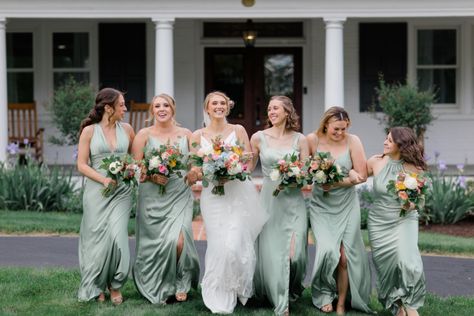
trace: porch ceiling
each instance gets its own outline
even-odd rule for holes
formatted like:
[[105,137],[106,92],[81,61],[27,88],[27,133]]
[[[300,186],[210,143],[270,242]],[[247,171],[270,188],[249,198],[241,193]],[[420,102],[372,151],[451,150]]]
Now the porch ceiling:
[[171,1],[159,0],[99,0],[1,0],[0,7],[0,18],[158,18],[162,17],[177,18],[282,18],[357,17],[433,17],[474,16],[474,0],[430,0],[428,6],[426,0],[317,0],[255,0],[254,7],[244,7],[239,0],[175,0]]

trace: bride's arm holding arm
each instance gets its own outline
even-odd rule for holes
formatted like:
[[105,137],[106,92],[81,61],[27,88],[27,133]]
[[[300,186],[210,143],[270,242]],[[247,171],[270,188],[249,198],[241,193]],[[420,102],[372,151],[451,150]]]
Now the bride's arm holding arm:
[[253,171],[255,168],[257,164],[259,156],[260,148],[260,142],[259,133],[261,132],[257,132],[253,134],[250,140],[251,149],[252,153],[252,161],[251,170]]
[[[202,178],[202,171],[200,167],[192,165],[190,162],[189,166],[189,170],[185,178],[185,181],[190,185],[192,185]],[[188,146],[191,154],[197,154],[197,153],[200,148],[200,142],[201,130],[197,130],[187,139],[189,139]]]

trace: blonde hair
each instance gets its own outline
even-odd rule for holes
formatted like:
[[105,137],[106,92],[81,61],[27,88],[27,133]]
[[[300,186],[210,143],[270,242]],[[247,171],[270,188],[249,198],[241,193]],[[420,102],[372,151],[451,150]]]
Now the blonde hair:
[[174,125],[178,125],[177,121],[175,120],[176,110],[176,103],[174,99],[169,95],[165,93],[161,93],[161,94],[154,96],[150,104],[149,111],[149,118],[145,121],[149,122],[153,122],[154,120],[154,116],[153,111],[154,105],[158,98],[161,98],[165,100],[169,105],[171,109],[172,113],[172,122]]
[[333,120],[331,121],[346,121],[349,127],[351,122],[348,114],[343,107],[334,106],[326,110],[321,119],[319,128],[315,131],[316,135],[319,137],[323,136],[327,132],[327,128],[326,126],[332,118]]
[[205,99],[203,103],[204,126],[208,126],[210,120],[209,116],[207,112],[208,106],[209,103],[211,98],[215,96],[220,96],[224,98],[226,103],[227,107],[225,115],[227,116],[230,114],[230,110],[234,107],[234,103],[224,92],[218,91],[214,91],[207,94]]
[[[286,119],[285,128],[286,129],[288,130],[299,131],[300,127],[299,121],[299,117],[294,107],[292,100],[286,96],[276,95],[278,96],[272,96],[269,101],[276,100],[281,102],[284,110],[288,115]],[[271,127],[273,126],[271,122],[267,116],[266,127]]]

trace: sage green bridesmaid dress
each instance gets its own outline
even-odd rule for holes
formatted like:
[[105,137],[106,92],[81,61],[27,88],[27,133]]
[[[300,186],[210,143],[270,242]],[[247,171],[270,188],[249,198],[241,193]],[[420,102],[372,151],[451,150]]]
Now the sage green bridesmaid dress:
[[378,291],[379,300],[386,309],[390,309],[395,315],[398,311],[398,306],[400,302],[407,307],[415,309],[423,306],[426,291],[422,260],[418,247],[418,211],[408,211],[406,216],[400,218],[400,204],[386,189],[389,180],[395,180],[399,172],[403,170],[402,161],[390,159],[381,171],[373,178],[374,202],[373,207],[369,210],[368,221],[369,236],[377,278],[376,282]]
[[[275,315],[282,315],[289,307],[289,302],[294,301],[300,296],[304,288],[302,283],[306,274],[308,220],[307,211],[301,189],[291,188],[280,192],[278,196],[273,196],[273,192],[277,187],[280,181],[272,181],[269,176],[272,170],[272,166],[286,155],[294,152],[298,153],[298,139],[305,136],[299,133],[295,133],[292,147],[286,148],[278,148],[270,147],[263,132],[259,132],[260,142],[260,157],[264,178],[260,196],[262,204],[270,216],[257,240],[257,265],[254,279],[255,293],[258,298],[266,297],[274,307]],[[290,247],[293,238],[294,252],[290,259]]]
[[[81,276],[81,281],[77,297],[81,301],[88,301],[95,298],[109,286],[114,289],[120,289],[126,282],[130,268],[130,253],[128,239],[128,224],[132,201],[131,188],[121,183],[110,197],[104,197],[101,192],[103,185],[88,178],[85,184],[83,198],[83,215],[80,229],[79,248],[79,260]],[[99,124],[94,124],[94,130],[90,145],[90,159],[92,167],[102,175],[106,175],[106,171],[99,168],[103,159],[112,155],[123,156],[127,154],[129,146],[129,136],[120,123],[116,122],[116,137],[117,143],[116,148],[112,151]]]
[[[372,312],[368,305],[370,300],[371,284],[371,276],[368,259],[360,229],[360,206],[355,186],[334,188],[329,191],[329,196],[323,196],[322,186],[314,185],[312,195],[308,205],[310,221],[315,239],[315,258],[312,276],[312,302],[318,309],[327,304],[331,304],[338,294],[336,281],[337,277],[337,267],[340,257],[340,247],[342,243],[348,263],[349,289],[347,299],[350,303],[351,307],[366,312]],[[352,162],[348,146],[346,151],[334,161],[348,171],[352,169]]]
[[[149,301],[154,304],[165,304],[167,299],[177,293],[188,293],[191,287],[197,288],[199,277],[199,258],[195,247],[192,230],[193,204],[193,197],[190,187],[186,185],[183,179],[173,174],[166,185],[166,194],[160,195],[158,186],[151,182],[140,183],[136,219],[136,257],[133,269],[134,281],[139,292]],[[159,148],[161,142],[153,137],[149,137],[145,149]],[[178,140],[180,150],[183,154],[188,155],[187,137],[183,137]],[[183,236],[184,244],[179,260],[177,256],[177,243],[181,232]]]

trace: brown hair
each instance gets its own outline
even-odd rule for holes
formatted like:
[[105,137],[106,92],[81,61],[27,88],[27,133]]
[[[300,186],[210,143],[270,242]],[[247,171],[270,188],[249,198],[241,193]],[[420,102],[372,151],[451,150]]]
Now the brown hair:
[[319,137],[327,133],[327,129],[326,125],[329,123],[329,120],[333,119],[333,121],[345,121],[348,123],[348,127],[349,127],[351,122],[349,116],[347,112],[344,108],[336,106],[333,106],[326,110],[323,115],[321,119],[319,128],[315,131],[316,135]]
[[[285,96],[278,95],[276,96],[272,96],[269,101],[276,100],[281,102],[283,106],[284,111],[288,114],[286,121],[285,128],[286,129],[288,130],[299,131],[300,127],[299,121],[299,117],[293,105],[293,103],[291,99]],[[271,122],[267,116],[266,124],[266,128],[271,127],[273,126]]]
[[172,111],[172,121],[174,125],[178,125],[175,119],[176,111],[176,103],[173,97],[165,93],[161,93],[161,94],[154,96],[150,104],[149,111],[149,118],[145,121],[150,122],[154,121],[153,108],[155,103],[158,98],[162,98],[163,99],[169,104]]
[[232,100],[223,92],[219,91],[214,91],[209,93],[208,93],[204,101],[203,105],[204,111],[206,111],[208,107],[208,102],[209,104],[210,100],[212,97],[217,95],[222,97],[225,99],[227,107],[226,116],[229,115],[230,111],[232,108],[234,104]]
[[394,127],[389,130],[393,141],[398,147],[400,153],[400,157],[403,161],[423,170],[427,170],[427,165],[424,159],[423,154],[424,151],[422,146],[418,143],[417,138],[414,132],[411,128],[407,127]]
[[111,88],[103,88],[97,93],[94,106],[86,118],[82,121],[80,126],[79,135],[81,134],[83,129],[88,126],[97,123],[101,121],[105,111],[105,106],[108,105],[112,107],[113,111],[112,116],[115,112],[115,105],[120,95],[123,95],[123,93],[115,89]]

